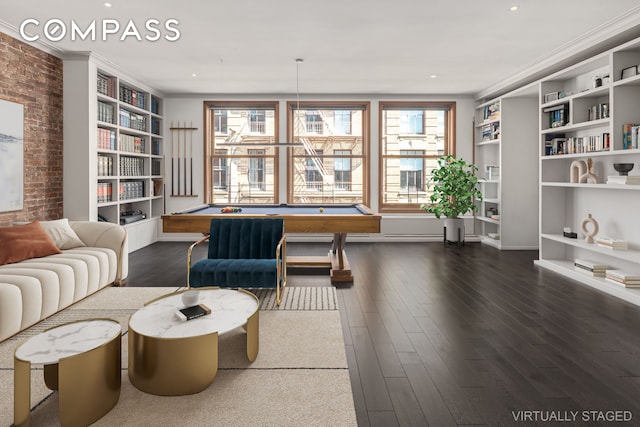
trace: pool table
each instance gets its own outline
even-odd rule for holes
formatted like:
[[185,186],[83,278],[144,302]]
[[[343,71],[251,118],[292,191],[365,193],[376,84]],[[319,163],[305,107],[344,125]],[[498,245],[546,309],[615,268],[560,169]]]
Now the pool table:
[[[353,281],[353,276],[344,250],[347,233],[379,233],[381,216],[372,212],[369,208],[361,204],[343,205],[310,205],[306,204],[294,205],[281,204],[257,205],[244,205],[240,204],[226,205],[210,204],[162,216],[163,226],[163,232],[184,232],[208,233],[211,219],[215,217],[278,217],[284,219],[286,233],[330,233],[334,235],[332,246],[327,257],[295,256],[287,256],[288,265],[294,267],[329,267],[331,272],[331,282],[344,282]],[[241,208],[240,212],[223,213],[222,209],[228,206],[234,208]]]

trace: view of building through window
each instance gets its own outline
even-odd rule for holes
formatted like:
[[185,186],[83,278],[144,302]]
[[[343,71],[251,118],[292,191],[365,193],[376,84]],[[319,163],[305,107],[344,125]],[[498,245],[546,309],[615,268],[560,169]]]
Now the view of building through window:
[[368,203],[368,163],[367,153],[368,141],[364,141],[368,124],[368,104],[360,104],[320,103],[306,102],[304,103],[289,103],[288,110],[289,132],[293,143],[299,144],[290,151],[289,160],[289,168],[292,178],[289,184],[289,198],[292,203],[316,203],[325,204]]
[[382,102],[380,106],[380,154],[381,187],[380,192],[380,210],[416,210],[420,204],[429,202],[430,193],[427,184],[431,172],[437,165],[437,158],[452,153],[455,142],[452,138],[455,114],[455,103],[417,103]]
[[229,204],[234,203],[277,203],[276,147],[272,145],[277,141],[277,103],[260,105],[255,103],[247,104],[237,103],[224,104],[206,103],[207,121],[207,137],[206,152],[207,156],[205,176],[207,203]]

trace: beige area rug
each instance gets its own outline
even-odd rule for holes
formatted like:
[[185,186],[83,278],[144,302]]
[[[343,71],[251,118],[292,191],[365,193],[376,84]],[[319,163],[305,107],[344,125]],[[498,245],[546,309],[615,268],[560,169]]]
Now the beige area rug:
[[[164,397],[143,393],[129,383],[127,368],[127,334],[122,337],[122,388],[119,402],[109,413],[95,424],[101,426],[303,426],[357,426],[335,290],[333,287],[291,287],[286,289],[284,302],[278,307],[273,303],[275,291],[266,290],[256,291],[261,301],[260,324],[260,351],[254,363],[247,360],[244,331],[240,328],[220,337],[219,349],[219,370],[213,383],[201,393],[186,396]],[[13,421],[13,353],[17,345],[34,334],[62,323],[85,318],[105,317],[119,320],[125,332],[129,316],[147,301],[173,290],[169,288],[126,288],[105,289],[0,344],[0,426],[10,426]],[[58,394],[48,390],[44,384],[41,365],[32,369],[31,403],[32,407],[31,426],[58,426]]]

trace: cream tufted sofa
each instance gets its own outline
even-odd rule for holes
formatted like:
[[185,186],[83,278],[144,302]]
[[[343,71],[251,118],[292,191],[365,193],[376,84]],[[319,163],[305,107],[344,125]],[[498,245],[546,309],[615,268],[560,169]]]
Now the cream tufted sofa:
[[126,230],[119,225],[105,222],[69,221],[70,225],[85,246],[62,250],[62,253],[38,258],[34,258],[0,266],[0,341],[5,339],[69,306],[104,287],[113,284],[122,285],[128,274],[128,251]]

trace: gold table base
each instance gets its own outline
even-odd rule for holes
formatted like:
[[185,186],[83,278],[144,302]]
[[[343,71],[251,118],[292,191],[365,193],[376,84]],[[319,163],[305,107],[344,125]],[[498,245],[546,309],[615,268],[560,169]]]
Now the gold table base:
[[[44,365],[44,375],[45,383],[51,390],[58,390],[60,425],[65,426],[86,426],[95,422],[111,410],[118,403],[121,387],[121,335],[119,334],[110,341],[94,349],[72,356],[60,359],[58,364]],[[29,426],[30,420],[31,364],[14,356],[14,423],[16,427]]]

